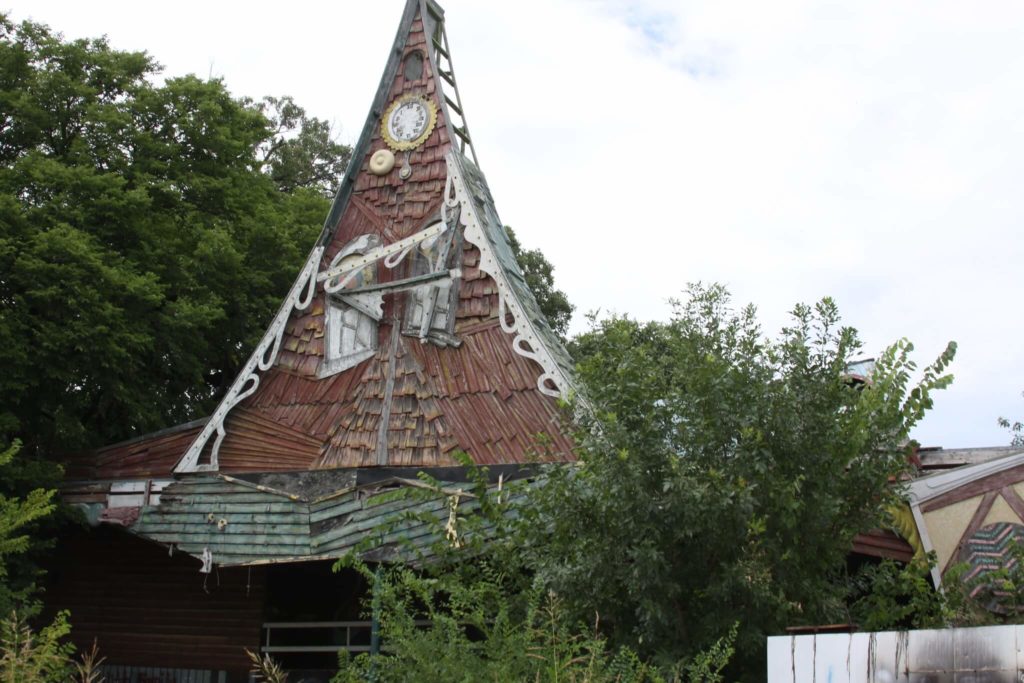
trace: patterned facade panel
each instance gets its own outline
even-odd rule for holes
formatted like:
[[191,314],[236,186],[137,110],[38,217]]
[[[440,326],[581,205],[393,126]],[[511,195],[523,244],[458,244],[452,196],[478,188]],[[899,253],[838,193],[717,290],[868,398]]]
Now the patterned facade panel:
[[959,559],[967,567],[962,578],[972,598],[979,600],[988,610],[1003,614],[1020,612],[1019,598],[1013,586],[1006,587],[1000,577],[1005,578],[1005,573],[1017,571],[1017,566],[1024,555],[1024,526],[1018,523],[998,522],[981,527],[967,538],[963,544]]

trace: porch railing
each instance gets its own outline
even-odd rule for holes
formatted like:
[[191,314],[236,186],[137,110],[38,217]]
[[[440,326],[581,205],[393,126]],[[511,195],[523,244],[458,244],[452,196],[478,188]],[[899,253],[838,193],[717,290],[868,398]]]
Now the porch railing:
[[[263,630],[261,651],[270,654],[301,653],[327,653],[345,650],[352,653],[369,652],[372,627],[372,621],[318,621],[316,622],[267,622],[262,625]],[[417,620],[414,625],[422,627],[430,624],[430,620]]]
[[101,674],[107,683],[225,683],[227,679],[226,671],[218,671],[134,666],[103,663],[99,668]]

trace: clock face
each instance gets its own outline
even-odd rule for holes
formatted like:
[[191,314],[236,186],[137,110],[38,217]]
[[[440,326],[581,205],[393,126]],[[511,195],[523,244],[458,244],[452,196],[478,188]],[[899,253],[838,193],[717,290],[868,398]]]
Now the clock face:
[[433,102],[419,95],[407,95],[394,101],[387,110],[382,125],[382,135],[388,146],[395,150],[411,150],[424,142],[432,131],[437,119],[436,108]]
[[417,139],[425,130],[429,120],[429,113],[424,103],[418,100],[410,100],[399,105],[391,114],[388,121],[389,132],[393,138],[399,141],[407,142]]

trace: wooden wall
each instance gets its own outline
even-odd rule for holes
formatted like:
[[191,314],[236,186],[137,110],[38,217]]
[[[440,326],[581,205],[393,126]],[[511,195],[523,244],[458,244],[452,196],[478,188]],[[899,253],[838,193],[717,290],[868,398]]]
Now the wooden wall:
[[216,569],[208,575],[200,574],[198,560],[181,553],[169,557],[167,548],[139,539],[119,529],[104,526],[93,530],[82,530],[62,540],[54,564],[49,568],[45,600],[49,613],[58,609],[70,609],[74,643],[81,649],[88,648],[96,637],[101,654],[112,664],[191,669],[227,670],[231,680],[247,681],[248,660],[243,649],[258,649],[266,589],[266,573],[264,567]]

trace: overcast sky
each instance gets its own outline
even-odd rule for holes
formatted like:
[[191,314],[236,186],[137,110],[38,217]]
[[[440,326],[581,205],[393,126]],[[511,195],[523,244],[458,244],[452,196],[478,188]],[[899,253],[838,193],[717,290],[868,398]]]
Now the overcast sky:
[[[583,312],[600,308],[648,319],[668,317],[668,302],[692,281],[725,282],[739,304],[756,303],[767,331],[778,330],[794,303],[834,296],[847,323],[859,329],[871,356],[903,335],[914,341],[921,366],[931,361],[951,339],[960,342],[953,387],[937,396],[936,409],[914,435],[926,446],[1006,446],[1010,436],[996,425],[996,417],[1024,418],[1024,348],[1022,337],[1024,178],[1024,3],[912,2],[614,2],[445,0],[444,4],[455,72],[478,154],[502,217],[529,247],[540,247],[556,268],[556,281],[578,308],[574,330],[584,330]],[[171,75],[220,76],[237,95],[291,95],[313,115],[333,122],[342,141],[355,142],[373,97],[404,5],[400,0],[268,3],[6,0],[13,19],[34,18],[73,38],[106,34],[117,49],[147,49]]]

